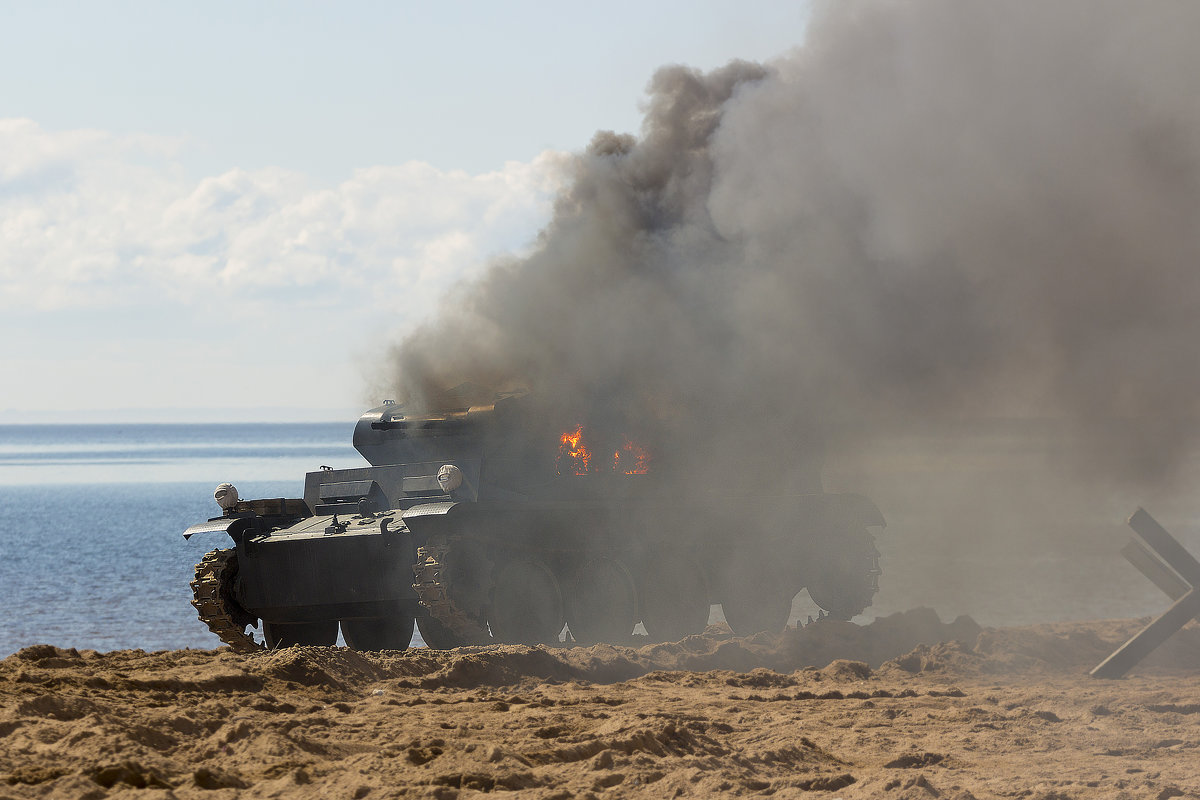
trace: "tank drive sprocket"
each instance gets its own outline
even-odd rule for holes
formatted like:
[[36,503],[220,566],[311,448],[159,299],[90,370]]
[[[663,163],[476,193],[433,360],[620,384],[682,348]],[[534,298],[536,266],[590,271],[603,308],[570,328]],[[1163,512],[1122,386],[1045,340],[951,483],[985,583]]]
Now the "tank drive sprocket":
[[238,570],[236,551],[232,548],[210,550],[196,566],[194,580],[190,583],[194,596],[191,604],[196,608],[199,617],[220,640],[231,647],[235,652],[250,653],[262,650],[263,646],[246,632],[246,627],[256,625],[257,620],[237,604],[233,592]]

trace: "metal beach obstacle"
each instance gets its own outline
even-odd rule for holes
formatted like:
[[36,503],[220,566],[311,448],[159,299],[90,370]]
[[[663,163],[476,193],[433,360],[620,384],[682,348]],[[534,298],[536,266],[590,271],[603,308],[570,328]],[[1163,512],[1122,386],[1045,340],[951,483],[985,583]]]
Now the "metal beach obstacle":
[[1090,675],[1102,678],[1119,678],[1200,613],[1200,563],[1169,533],[1143,509],[1139,508],[1127,522],[1136,535],[1120,552],[1140,571],[1174,601],[1172,606],[1140,631],[1093,669]]

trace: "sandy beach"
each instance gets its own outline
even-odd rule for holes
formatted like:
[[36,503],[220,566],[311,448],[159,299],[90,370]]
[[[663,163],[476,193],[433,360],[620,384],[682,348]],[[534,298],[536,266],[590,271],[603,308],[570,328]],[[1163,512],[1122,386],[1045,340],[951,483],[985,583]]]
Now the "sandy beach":
[[0,663],[0,798],[469,797],[498,792],[543,798],[633,797],[1142,798],[1200,797],[1200,626],[1194,621],[1123,680],[1094,680],[1086,672],[1145,621],[1137,620],[1062,623],[1018,628],[981,628],[968,618],[942,623],[931,610],[919,609],[864,624],[821,622],[775,636],[736,638],[718,626],[674,644],[572,648],[501,646],[457,650],[362,653],[336,648],[300,648],[245,656],[222,650],[79,652],[46,645],[29,646]]

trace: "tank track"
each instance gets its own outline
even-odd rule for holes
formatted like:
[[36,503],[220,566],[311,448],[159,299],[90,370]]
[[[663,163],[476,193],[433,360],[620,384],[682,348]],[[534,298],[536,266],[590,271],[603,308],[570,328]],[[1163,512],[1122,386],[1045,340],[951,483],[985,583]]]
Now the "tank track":
[[454,603],[452,595],[452,583],[447,565],[452,546],[445,538],[439,537],[417,548],[413,587],[419,598],[421,605],[427,609],[431,616],[467,645],[488,643],[492,641],[486,623],[472,616]]
[[866,571],[869,583],[869,596],[866,607],[870,607],[872,601],[879,588],[879,581],[882,571],[880,563],[881,555],[876,545],[874,537],[870,532],[862,532],[866,545],[866,553],[868,564]]
[[196,566],[194,579],[190,584],[194,596],[191,604],[196,608],[200,620],[223,642],[236,652],[247,653],[260,651],[265,648],[245,632],[245,628],[256,623],[233,599],[233,588],[238,568],[235,549],[210,550]]
[[880,563],[881,556],[872,536],[871,545],[871,554],[870,559],[871,563],[867,573],[870,575],[871,586],[872,592],[871,591],[872,601],[879,588],[879,579],[882,574],[881,564]]

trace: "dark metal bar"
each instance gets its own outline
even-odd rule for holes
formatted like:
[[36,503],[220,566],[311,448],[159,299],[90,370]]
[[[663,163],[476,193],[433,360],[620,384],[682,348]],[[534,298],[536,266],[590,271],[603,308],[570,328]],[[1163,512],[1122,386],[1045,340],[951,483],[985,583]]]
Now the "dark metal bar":
[[1200,563],[1170,534],[1142,508],[1138,508],[1128,521],[1129,526],[1138,534],[1151,550],[1180,575],[1191,586],[1200,586]]
[[1173,570],[1169,567],[1140,541],[1132,538],[1121,551],[1128,561],[1174,601],[1186,594],[1191,587]]
[[1133,540],[1121,551],[1127,559],[1174,601],[1172,607],[1150,623],[1091,671],[1092,677],[1119,678],[1177,631],[1200,614],[1200,579],[1200,563],[1172,536],[1143,509],[1139,507],[1127,522],[1141,540]]
[[1119,678],[1177,631],[1200,613],[1200,593],[1195,588],[1180,598],[1164,613],[1150,623],[1091,671],[1092,677],[1107,678]]

